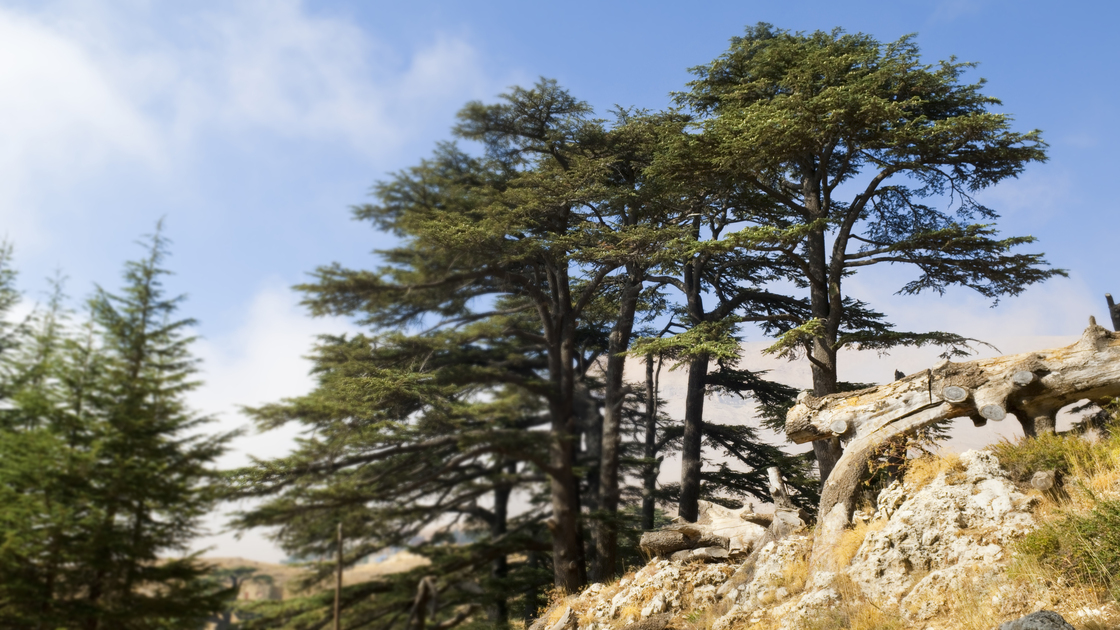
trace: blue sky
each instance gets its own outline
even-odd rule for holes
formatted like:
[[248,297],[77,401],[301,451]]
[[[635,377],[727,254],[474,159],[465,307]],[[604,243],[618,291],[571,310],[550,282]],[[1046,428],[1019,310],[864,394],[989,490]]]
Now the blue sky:
[[[173,245],[169,291],[189,294],[182,313],[198,319],[206,385],[194,403],[229,427],[244,424],[234,405],[258,403],[305,391],[310,382],[302,359],[317,332],[346,330],[346,322],[307,319],[288,288],[321,263],[370,264],[369,251],[387,244],[386,238],[349,219],[348,206],[362,202],[370,186],[385,174],[413,164],[446,137],[456,110],[470,99],[492,99],[508,86],[553,77],[603,114],[615,104],[659,109],[690,78],[686,68],[712,60],[745,25],[763,20],[791,30],[843,29],[869,33],[886,42],[914,32],[928,62],[955,56],[982,64],[969,76],[988,78],[988,93],[1001,99],[1020,130],[1043,129],[1051,160],[983,195],[1003,216],[1003,232],[1038,236],[1037,249],[1072,274],[995,307],[964,291],[914,298],[892,296],[904,277],[897,269],[861,275],[849,282],[848,291],[888,312],[903,329],[948,329],[993,341],[1006,352],[1042,347],[1080,332],[1089,313],[1107,321],[1102,293],[1119,290],[1115,181],[1120,62],[1114,35],[1120,3],[951,0],[940,2],[630,2],[300,2],[296,0],[166,3],[136,2],[0,2],[0,231],[15,247],[22,288],[32,301],[46,289],[45,278],[60,269],[75,299],[88,295],[94,283],[115,287],[123,261],[141,252],[133,243],[163,216]],[[242,439],[228,461],[284,452],[289,435]],[[216,538],[220,553],[275,558],[276,552],[254,537],[238,543]],[[849,380],[858,380],[860,369],[882,372],[872,358],[852,359]],[[890,364],[920,369],[926,355],[896,355]]]

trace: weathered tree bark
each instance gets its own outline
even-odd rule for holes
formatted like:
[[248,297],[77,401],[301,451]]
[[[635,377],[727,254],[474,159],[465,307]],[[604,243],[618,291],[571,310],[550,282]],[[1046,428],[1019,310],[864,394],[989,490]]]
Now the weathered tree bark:
[[695,522],[699,514],[700,483],[702,459],[703,413],[706,391],[706,380],[709,367],[709,358],[707,354],[702,354],[690,360],[685,402],[685,417],[681,455],[682,462],[681,485],[678,515],[687,522]]
[[1120,331],[1120,305],[1116,305],[1113,300],[1111,294],[1106,293],[1105,295],[1112,324],[1114,331]]
[[833,570],[823,549],[830,547],[850,520],[854,493],[874,449],[889,439],[949,418],[972,417],[979,425],[988,420],[1000,421],[1010,412],[1019,419],[1027,436],[1044,429],[1053,430],[1053,419],[1060,408],[1084,398],[1096,402],[1120,396],[1120,333],[1111,333],[1092,320],[1079,341],[1067,347],[960,363],[945,361],[930,369],[880,387],[817,398],[805,392],[787,415],[786,435],[796,443],[839,437],[847,441],[844,453],[824,485],[818,516],[820,523],[812,561],[813,570]]
[[653,529],[655,518],[655,500],[654,493],[660,465],[655,460],[657,453],[656,437],[657,405],[657,382],[661,364],[659,359],[657,370],[654,369],[654,357],[651,353],[645,356],[646,364],[646,381],[645,386],[646,394],[644,450],[643,456],[648,461],[643,471],[642,514],[642,529],[647,530]]
[[[513,485],[509,482],[496,484],[493,491],[494,497],[494,504],[490,526],[490,536],[492,541],[499,541],[508,531],[508,507]],[[487,608],[487,616],[491,624],[495,627],[504,627],[508,621],[509,613],[507,599],[503,596],[498,596]],[[494,559],[491,569],[491,577],[500,583],[508,576],[509,570],[508,560],[506,554],[500,554]],[[498,467],[501,471],[507,473],[512,477],[517,474],[517,462],[510,462]]]
[[561,332],[553,336],[559,340],[557,351],[549,353],[550,373],[556,395],[549,400],[549,409],[551,418],[548,473],[553,514],[547,523],[552,537],[553,555],[554,585],[563,592],[570,593],[578,591],[586,582],[586,571],[580,517],[581,512],[578,481],[574,473],[577,429],[576,415],[573,402],[575,397],[575,317],[570,313],[561,322]]
[[623,288],[619,306],[619,313],[609,338],[607,364],[605,378],[605,405],[602,424],[600,463],[598,483],[600,520],[596,521],[593,533],[596,553],[592,567],[592,580],[596,582],[607,582],[615,574],[617,559],[618,524],[616,517],[620,500],[619,475],[622,409],[626,393],[623,378],[626,359],[625,351],[629,348],[639,296],[642,288],[641,276],[634,270],[628,268],[627,281]]

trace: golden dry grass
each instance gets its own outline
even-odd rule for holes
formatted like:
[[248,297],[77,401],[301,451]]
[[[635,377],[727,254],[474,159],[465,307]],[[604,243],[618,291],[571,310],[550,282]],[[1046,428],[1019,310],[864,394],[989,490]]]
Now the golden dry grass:
[[942,453],[944,454],[925,456],[911,460],[907,464],[903,482],[908,491],[915,492],[926,486],[943,471],[954,472],[963,472],[965,468],[958,454],[952,453]]
[[776,585],[778,587],[784,587],[792,594],[800,593],[803,589],[810,575],[809,568],[808,548],[806,552],[800,555],[793,561],[783,566],[781,575]]
[[832,584],[841,598],[837,605],[818,610],[815,615],[805,619],[802,624],[800,630],[901,630],[907,627],[898,611],[887,604],[877,604],[865,597],[859,587],[847,575],[840,573]]
[[[869,533],[880,530],[887,524],[885,519],[877,519],[870,522],[860,522],[845,530],[838,543],[831,551],[837,566],[844,567],[849,565]],[[806,566],[806,574],[808,569]]]

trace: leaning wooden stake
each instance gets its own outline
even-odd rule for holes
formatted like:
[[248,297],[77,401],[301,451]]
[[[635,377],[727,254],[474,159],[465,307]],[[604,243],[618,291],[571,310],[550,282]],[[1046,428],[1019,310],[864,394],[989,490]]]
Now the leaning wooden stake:
[[978,426],[1014,414],[1027,435],[1054,431],[1054,416],[1062,407],[1085,398],[1098,403],[1120,395],[1120,333],[1111,333],[1091,320],[1079,341],[1067,347],[960,363],[942,362],[932,368],[879,387],[816,398],[804,392],[787,415],[786,436],[798,443],[837,437],[846,442],[844,453],[824,485],[818,515],[819,527],[811,564],[812,570],[835,570],[824,550],[833,546],[852,515],[854,494],[872,453],[887,440],[943,420],[970,416]]
[[341,630],[341,593],[343,581],[343,534],[341,521],[339,522],[337,530],[337,556],[336,577],[334,607],[334,630]]
[[1113,300],[1111,294],[1107,293],[1105,295],[1108,308],[1114,331],[1120,331],[1120,305],[1116,305]]

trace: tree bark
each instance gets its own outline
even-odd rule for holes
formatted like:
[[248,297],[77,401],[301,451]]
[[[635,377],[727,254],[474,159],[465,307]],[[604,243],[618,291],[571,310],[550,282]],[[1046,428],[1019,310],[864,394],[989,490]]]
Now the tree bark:
[[703,412],[706,389],[706,379],[709,366],[709,358],[707,354],[697,356],[690,361],[685,404],[685,416],[681,455],[682,465],[681,487],[679,502],[679,516],[687,522],[695,522],[698,517],[698,507],[702,458]]
[[[490,533],[491,541],[497,541],[506,534],[508,525],[508,505],[512,490],[512,483],[498,483],[494,489],[494,499],[493,518],[490,524]],[[487,608],[487,614],[490,624],[495,627],[504,627],[508,620],[509,615],[507,599],[503,596],[504,590],[496,594],[495,600]],[[496,581],[500,581],[507,577],[509,569],[507,556],[503,552],[494,559],[491,570],[491,575]],[[517,463],[512,461],[505,468],[510,475],[515,475]]]
[[[833,322],[840,314],[841,302],[833,303],[829,261],[826,248],[824,228],[818,227],[806,238],[806,260],[809,267],[810,304],[813,317],[821,321],[826,327],[824,334],[813,339],[809,352],[814,395],[819,397],[836,393],[838,381],[835,350],[836,332]],[[813,448],[818,465],[821,489],[844,451],[838,439],[824,439],[813,442]],[[820,184],[813,172],[802,178],[802,190],[806,208],[814,220],[828,215],[821,196]],[[839,286],[836,282],[835,292],[839,297]]]
[[1013,412],[1029,436],[1037,432],[1039,419],[1049,423],[1060,408],[1079,400],[1103,401],[1120,395],[1120,333],[1110,333],[1092,320],[1079,341],[1068,347],[960,363],[944,361],[931,369],[883,386],[821,397],[803,394],[787,415],[786,434],[795,443],[843,437],[848,440],[845,451],[824,485],[818,515],[821,520],[811,565],[816,570],[830,570],[828,556],[823,550],[831,546],[850,520],[854,494],[872,452],[888,440],[943,420],[966,417],[997,421]]
[[657,456],[656,440],[657,402],[657,379],[660,369],[660,359],[656,373],[654,367],[654,358],[652,354],[647,354],[645,358],[646,364],[646,395],[644,457],[647,462],[643,474],[642,529],[651,531],[654,527],[655,515],[655,505],[654,494],[659,467],[655,460]]
[[619,313],[609,338],[605,388],[605,403],[602,428],[601,461],[599,471],[599,516],[593,533],[596,552],[592,580],[596,582],[607,582],[616,572],[617,555],[618,525],[616,517],[620,499],[619,478],[619,451],[621,440],[621,419],[625,393],[623,378],[626,359],[625,351],[629,348],[641,285],[641,280],[629,271],[619,304]]
[[551,420],[549,480],[553,514],[548,526],[552,535],[553,553],[554,585],[563,592],[570,593],[579,590],[586,582],[586,570],[580,526],[580,502],[578,483],[574,473],[576,445],[575,439],[577,428],[573,402],[575,382],[574,320],[562,323],[558,352],[550,353],[550,370],[553,376],[555,394],[549,403]]

